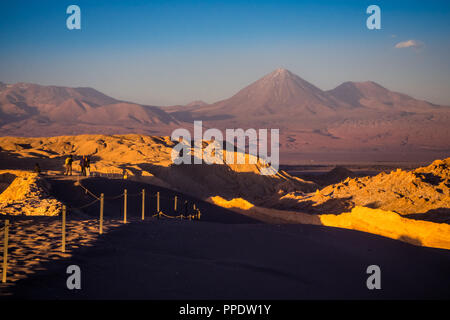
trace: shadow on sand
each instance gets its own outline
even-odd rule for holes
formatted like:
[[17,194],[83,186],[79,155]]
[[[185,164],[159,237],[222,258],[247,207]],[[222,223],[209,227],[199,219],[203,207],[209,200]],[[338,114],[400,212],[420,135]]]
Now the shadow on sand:
[[[201,200],[194,197],[161,187],[145,183],[129,180],[94,177],[79,180],[82,185],[95,195],[99,196],[103,192],[105,197],[104,208],[104,216],[112,218],[121,218],[123,214],[124,202],[122,197],[116,198],[122,194],[126,188],[128,193],[127,204],[127,215],[130,219],[137,218],[141,218],[142,210],[142,189],[146,190],[145,216],[149,217],[157,212],[157,205],[156,194],[160,191],[160,210],[169,215],[175,216],[181,213],[185,215],[193,213],[192,209],[194,204],[202,211],[201,221],[206,221],[224,223],[260,223],[254,219],[246,217],[229,210]],[[96,199],[79,186],[77,186],[77,181],[65,178],[47,178],[51,185],[51,192],[56,198],[64,203],[70,208],[76,208],[88,204]],[[99,201],[92,206],[82,210],[86,214],[92,217],[99,217]],[[177,195],[177,212],[175,210],[174,199]]]
[[[448,269],[450,265],[450,251],[418,247],[394,240],[350,230],[308,225],[229,224],[187,221],[151,220],[143,222],[132,222],[113,229],[99,237],[92,247],[82,247],[70,250],[72,243],[67,243],[72,257],[41,263],[41,270],[16,283],[8,289],[10,299],[341,299],[373,299],[448,298],[450,293]],[[366,268],[372,264],[380,265],[382,272],[383,290],[368,290],[365,285],[367,277]],[[67,290],[66,283],[68,276],[66,267],[77,264],[81,270],[81,290]]]

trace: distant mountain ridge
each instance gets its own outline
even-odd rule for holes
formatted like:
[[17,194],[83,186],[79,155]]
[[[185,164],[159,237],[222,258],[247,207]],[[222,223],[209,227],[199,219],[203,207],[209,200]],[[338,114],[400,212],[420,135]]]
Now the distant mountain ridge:
[[435,158],[450,157],[450,107],[438,106],[425,101],[415,99],[407,95],[391,91],[372,81],[360,82],[345,82],[331,90],[324,91],[289,71],[281,68],[266,75],[239,91],[230,98],[210,104],[200,101],[195,101],[186,105],[167,107],[147,106],[118,100],[105,95],[91,88],[71,88],[20,83],[14,84],[0,83],[0,134],[18,136],[48,136],[87,133],[136,133],[170,135],[174,128],[182,127],[191,128],[193,120],[203,120],[205,126],[222,129],[233,128],[275,128],[280,129],[280,145],[282,153],[303,154],[330,154],[356,152],[369,155],[411,154],[439,152]]
[[372,81],[367,81],[365,82],[346,82],[331,90],[327,91],[327,94],[338,100],[349,104],[354,107],[370,107],[384,110],[387,108],[395,107],[406,111],[409,110],[423,108],[432,108],[437,105],[424,101],[415,99],[407,95],[391,91]]
[[306,81],[285,69],[278,69],[241,90],[230,98],[203,107],[192,109],[193,115],[197,116],[206,120],[222,120],[232,118],[254,117],[267,116],[276,116],[285,111],[299,115],[324,114],[322,115],[333,113],[339,105],[323,91]]
[[114,132],[114,126],[118,132],[124,132],[123,128],[149,129],[144,126],[163,126],[179,123],[174,118],[158,107],[142,105],[118,100],[108,96],[94,89],[86,87],[74,88],[55,86],[47,86],[25,83],[10,84],[0,84],[0,116],[3,132],[7,131],[10,135],[36,135],[37,132],[46,134],[49,130],[46,126],[50,128],[60,127],[61,134],[72,133],[88,133],[93,130],[98,132],[103,126],[106,131]]
[[206,106],[193,108],[180,108],[171,114],[181,121],[203,120],[208,126],[222,129],[239,127],[246,128],[279,128],[281,149],[285,153],[326,153],[362,151],[368,154],[406,153],[439,151],[447,155],[450,150],[450,108],[435,105],[425,101],[415,99],[407,95],[391,91],[372,81],[360,82],[345,82],[332,90],[324,91],[285,69],[277,69],[249,85],[229,98]]
[[278,69],[252,83],[229,98],[206,106],[194,108],[180,108],[176,111],[191,111],[192,115],[208,120],[241,119],[245,117],[252,117],[256,118],[269,116],[279,118],[285,112],[286,119],[290,120],[293,116],[311,118],[322,118],[335,116],[342,112],[348,112],[355,108],[368,108],[385,111],[387,107],[408,110],[424,108],[432,108],[437,106],[425,101],[417,100],[404,94],[393,92],[372,81],[362,82],[345,82],[332,90],[324,91],[289,71],[285,69]]

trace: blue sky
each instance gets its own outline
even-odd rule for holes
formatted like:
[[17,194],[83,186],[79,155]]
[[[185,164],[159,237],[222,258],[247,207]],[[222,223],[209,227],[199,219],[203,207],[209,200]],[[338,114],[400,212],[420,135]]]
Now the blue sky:
[[[373,80],[388,88],[436,103],[450,105],[450,1],[264,1],[131,1],[76,1],[17,0],[0,2],[0,81],[9,83],[24,82],[70,86],[90,86],[116,98],[156,105],[182,104],[199,99],[211,102],[226,98],[253,81],[279,67],[285,67],[324,90],[331,89],[343,82]],[[76,3],[81,9],[81,30],[67,30],[66,25],[66,7]],[[367,30],[366,25],[366,9],[371,3],[381,7],[381,30]],[[395,48],[396,43],[413,40],[423,44],[420,48]]]

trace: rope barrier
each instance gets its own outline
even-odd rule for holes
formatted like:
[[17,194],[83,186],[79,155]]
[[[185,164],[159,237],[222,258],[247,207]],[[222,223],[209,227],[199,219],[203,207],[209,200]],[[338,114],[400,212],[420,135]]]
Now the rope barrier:
[[173,199],[173,198],[162,196],[160,194],[160,198],[163,199],[164,199],[172,201]]
[[[125,188],[123,194],[111,197],[104,197],[103,193],[98,197],[80,183],[78,185],[86,191],[86,193],[95,198],[95,200],[79,207],[70,207],[66,205],[63,205],[61,228],[61,251],[66,253],[66,213],[70,210],[80,210],[91,206],[100,201],[99,235],[103,233],[103,218],[104,200],[115,200],[123,197],[134,196],[142,197],[142,221],[145,217],[145,199],[157,198],[157,213],[151,215],[151,218],[165,218],[172,219],[183,218],[191,220],[196,219],[200,221],[201,213],[193,200],[182,200],[177,194],[173,198],[171,197],[161,196],[159,191],[155,195],[147,194],[143,188],[142,192],[134,194],[128,194]],[[160,200],[162,199],[174,201],[174,212],[177,212],[177,202],[180,200],[181,208],[184,213],[174,216],[169,215],[160,210]],[[0,227],[0,232],[5,231],[5,250],[7,250],[8,232],[10,228],[9,221],[5,219],[5,226]],[[4,257],[3,269],[3,277],[2,281],[6,282],[7,261]],[[39,223],[46,225],[46,226],[53,225],[55,221],[40,221]],[[124,221],[126,224],[126,202],[124,202],[125,209],[124,214]],[[3,256],[7,258],[7,251],[5,251]],[[192,214],[187,214],[190,210],[194,210]]]
[[128,194],[128,196],[132,196],[132,197],[136,196],[140,196],[141,198],[142,194],[143,193],[137,193],[133,194]]
[[99,201],[100,201],[100,199],[96,199],[98,200],[95,200],[87,204],[80,207],[68,207],[69,210],[79,210],[90,206],[94,204]]
[[85,190],[87,194],[91,195],[93,197],[98,200],[100,200],[100,198],[93,193],[81,184],[80,180],[78,184],[78,185]]
[[105,200],[115,200],[123,197],[124,195],[125,194],[121,194],[117,196],[108,197],[104,197]]
[[181,218],[196,219],[194,218],[200,219],[200,215],[201,215],[200,211],[198,209],[197,214],[191,214],[187,216],[180,214],[182,215],[174,216],[170,216],[162,212],[154,214],[152,217],[161,216],[163,216],[172,219]]
[[[181,219],[186,218],[198,217],[200,220],[200,211],[196,208],[196,204],[193,202],[193,208],[196,214],[185,215],[181,214],[176,216],[171,216],[164,213],[162,211],[151,216],[152,217],[164,217],[172,219],[181,218]],[[68,210],[80,210],[88,207],[93,205],[99,201],[100,201],[100,198],[96,196],[86,188],[80,184],[81,187],[86,190],[91,195],[97,199],[89,203],[79,207],[67,207]],[[104,200],[115,200],[124,197],[124,193],[119,195],[110,197],[104,197]],[[185,213],[188,209],[188,200],[184,200],[183,206]],[[159,199],[163,199],[173,201],[174,199],[164,196],[159,195]],[[127,196],[137,196],[142,197],[142,192],[138,193],[132,194],[127,194]],[[145,197],[150,199],[158,197],[157,195],[152,195],[146,194]],[[2,230],[5,228],[1,228],[0,230]],[[178,200],[178,196],[177,197]]]
[[162,216],[173,219],[173,218],[177,218],[172,216],[167,215],[162,212],[161,212],[160,216]]

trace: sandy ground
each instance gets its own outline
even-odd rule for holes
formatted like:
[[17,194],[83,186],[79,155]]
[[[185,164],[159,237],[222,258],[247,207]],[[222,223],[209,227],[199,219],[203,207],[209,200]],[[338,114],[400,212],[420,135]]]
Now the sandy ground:
[[[98,178],[81,179],[81,184],[97,195],[103,192],[105,196],[105,234],[98,235],[99,202],[81,210],[68,209],[68,227],[67,254],[60,253],[60,237],[61,223],[59,217],[12,217],[10,244],[10,265],[7,284],[0,285],[0,299],[350,299],[363,299],[450,298],[450,251],[416,246],[363,232],[315,225],[264,223],[264,214],[256,217],[240,214],[165,188],[129,180]],[[52,195],[72,209],[93,201],[93,197],[71,179],[63,177],[49,178]],[[179,205],[186,200],[189,208],[195,203],[202,213],[201,221],[176,220],[149,218],[156,209],[155,192],[161,193],[161,209],[169,215],[177,214],[173,207],[174,196],[178,195]],[[366,268],[373,264],[380,265],[382,273],[382,290],[371,291],[366,288]],[[66,267],[78,264],[82,273],[82,290],[69,291],[66,286]],[[126,187],[128,191],[128,224],[122,224],[123,199],[118,197]],[[144,187],[148,196],[146,220],[141,222],[141,198],[139,193]]]
[[[3,298],[24,299],[300,299],[332,298],[336,299],[351,298],[377,299],[396,298],[450,298],[450,251],[417,247],[381,237],[349,230],[306,225],[227,224],[196,221],[153,221],[135,222],[115,228],[97,239],[94,246],[71,247],[71,257],[63,257],[41,262],[35,272],[9,288],[2,288],[2,292],[12,294]],[[372,292],[366,288],[366,267],[372,264],[380,265],[382,272],[382,290]],[[82,288],[78,291],[71,291],[66,288],[66,268],[73,264],[80,266],[82,274]]]
[[[45,218],[23,219],[10,219],[9,237],[8,252],[8,258],[7,287],[19,280],[24,279],[36,272],[42,270],[41,264],[45,262],[70,257],[72,250],[93,245],[98,236],[99,223],[97,219],[71,219],[66,227],[66,250],[63,254],[61,250],[61,218]],[[109,220],[104,223],[103,231],[107,233],[110,228],[120,225],[116,221]],[[2,242],[2,254],[3,252],[3,240]],[[1,234],[3,239],[3,230]]]

